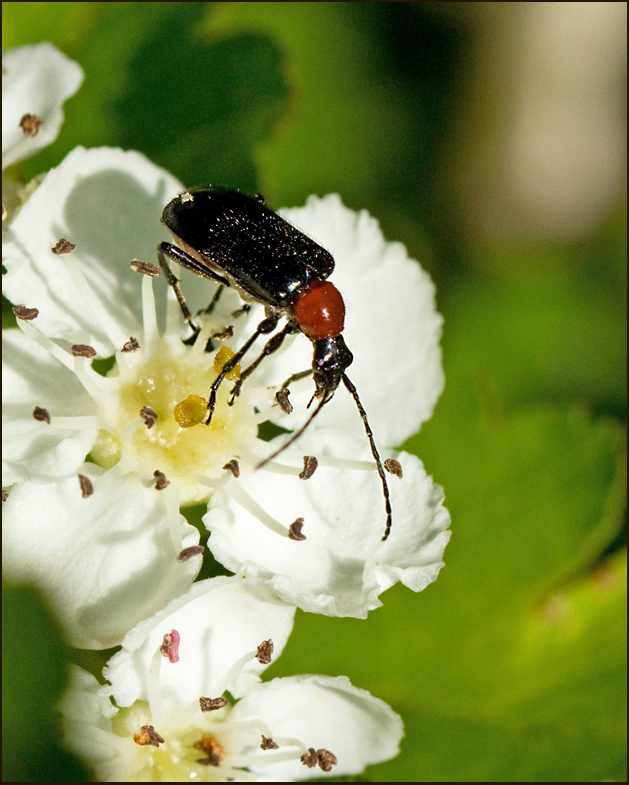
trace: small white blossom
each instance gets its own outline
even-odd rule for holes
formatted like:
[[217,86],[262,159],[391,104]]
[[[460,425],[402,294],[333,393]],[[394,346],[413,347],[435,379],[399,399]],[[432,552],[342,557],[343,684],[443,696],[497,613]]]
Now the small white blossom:
[[83,80],[83,72],[80,66],[65,55],[49,42],[17,47],[3,53],[2,116],[2,169],[32,155],[55,140],[64,118],[62,104],[78,90]]
[[[303,676],[260,682],[260,674],[280,654],[291,631],[294,609],[276,599],[268,587],[240,575],[199,582],[185,595],[126,635],[121,651],[112,658],[104,673],[111,685],[101,688],[92,676],[77,670],[61,708],[66,720],[66,743],[92,766],[101,781],[257,781],[293,781],[327,773],[332,777],[359,773],[367,765],[396,756],[402,734],[402,721],[385,703],[352,686],[345,677]],[[171,652],[172,638],[177,638],[177,652]],[[116,707],[103,699],[110,694]]]
[[[172,292],[156,306],[151,276],[135,273],[129,260],[153,261],[160,233],[157,220],[165,203],[182,188],[179,183],[135,152],[78,148],[46,176],[8,230],[4,244],[5,290],[13,302],[38,310],[37,319],[17,321],[22,333],[9,332],[5,395],[7,444],[3,482],[46,481],[87,473],[81,466],[87,454],[102,468],[113,493],[122,493],[118,478],[131,476],[147,488],[163,475],[169,495],[160,526],[167,525],[176,550],[180,543],[178,507],[212,500],[206,523],[213,533],[209,547],[234,572],[246,563],[252,573],[272,582],[282,597],[306,609],[337,615],[363,616],[379,604],[378,594],[399,580],[418,591],[434,580],[441,566],[449,522],[440,490],[427,476],[417,458],[391,450],[428,418],[443,386],[439,344],[441,319],[435,310],[433,284],[400,244],[386,243],[373,217],[346,209],[337,196],[309,200],[305,209],[289,211],[289,218],[333,252],[337,263],[333,278],[347,297],[347,342],[356,357],[348,372],[358,388],[383,458],[398,457],[404,477],[389,476],[394,523],[390,539],[381,544],[385,519],[383,491],[355,402],[342,386],[291,450],[259,471],[254,468],[277,447],[258,438],[258,425],[266,419],[295,430],[301,425],[313,387],[311,378],[294,384],[294,414],[283,414],[273,395],[289,375],[312,365],[312,344],[302,335],[290,336],[282,350],[269,356],[245,386],[234,406],[227,405],[231,385],[223,383],[211,426],[180,427],[174,409],[191,394],[203,399],[225,360],[216,355],[221,341],[238,349],[264,315],[260,304],[239,316],[240,298],[228,289],[210,314],[197,318],[203,331],[192,348],[181,341],[181,317]],[[43,571],[54,532],[46,528],[36,542],[16,543],[24,534],[17,519],[8,516],[14,544],[5,558],[8,564],[25,552]],[[207,305],[216,286],[179,268],[177,272],[193,313]],[[312,479],[299,480],[304,454],[316,457],[320,465]],[[90,354],[115,360],[106,377],[94,370]],[[290,539],[300,517],[306,541]],[[213,351],[203,351],[208,338],[215,335]],[[107,527],[101,520],[77,525]]]

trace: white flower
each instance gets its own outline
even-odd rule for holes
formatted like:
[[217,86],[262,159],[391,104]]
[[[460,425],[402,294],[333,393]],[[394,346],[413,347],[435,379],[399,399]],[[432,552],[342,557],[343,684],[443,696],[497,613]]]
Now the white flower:
[[[402,734],[401,720],[385,703],[352,686],[345,677],[301,676],[260,683],[259,675],[281,652],[291,630],[294,609],[274,598],[270,588],[240,575],[233,578],[218,578],[198,583],[187,594],[127,634],[121,651],[112,658],[104,673],[112,685],[100,688],[94,678],[78,670],[61,707],[66,719],[66,741],[93,767],[102,781],[256,781],[286,781],[304,779],[323,772],[333,777],[359,773],[366,765],[396,756]],[[103,699],[106,693],[112,696],[119,710]],[[173,651],[173,639],[177,640],[178,649]]]
[[[3,483],[49,481],[87,473],[82,463],[86,455],[106,471],[100,480],[116,494],[123,493],[122,477],[132,477],[144,487],[155,485],[155,472],[167,482],[165,512],[157,526],[167,525],[176,551],[182,543],[178,507],[212,500],[206,523],[212,532],[210,547],[233,572],[246,564],[250,573],[271,581],[284,599],[307,609],[337,615],[363,616],[379,604],[378,595],[399,579],[417,591],[436,578],[447,539],[448,513],[441,505],[442,495],[413,455],[398,455],[404,478],[389,476],[394,526],[388,542],[381,543],[385,519],[383,493],[355,401],[341,388],[291,450],[256,473],[254,467],[276,448],[257,437],[257,425],[267,419],[296,430],[303,421],[313,386],[310,378],[291,386],[295,411],[288,417],[276,404],[274,394],[287,377],[312,365],[312,344],[302,335],[291,336],[282,350],[269,356],[245,385],[233,408],[227,405],[229,384],[222,385],[212,424],[181,429],[174,417],[174,407],[191,394],[204,397],[225,360],[203,350],[208,337],[232,328],[234,350],[249,337],[264,314],[260,304],[246,316],[234,315],[242,303],[233,290],[224,291],[216,308],[202,319],[202,333],[192,348],[181,342],[181,319],[173,294],[156,308],[150,275],[141,277],[128,265],[132,258],[154,261],[162,207],[182,188],[175,180],[135,152],[76,149],[46,177],[10,226],[4,246],[5,292],[12,301],[39,310],[36,320],[18,320],[22,333],[9,333],[5,401],[7,417]],[[337,262],[333,278],[348,300],[346,339],[356,359],[347,371],[358,388],[383,458],[392,456],[391,448],[414,432],[430,414],[443,385],[439,346],[441,319],[435,310],[433,284],[400,244],[386,244],[373,217],[346,209],[335,195],[288,212],[294,222],[331,250]],[[55,531],[43,524],[36,541],[14,514],[8,516],[12,547],[4,559],[39,575],[56,566],[50,556]],[[215,288],[205,280],[177,268],[192,312],[207,306]],[[97,541],[110,524],[97,518],[66,522],[83,530],[81,541]],[[114,367],[103,377],[90,365],[92,349],[101,357],[115,356]],[[321,465],[311,480],[300,480],[304,455],[315,455]],[[290,525],[303,516],[305,541],[289,539]],[[72,595],[98,596],[91,585],[74,587]],[[141,606],[134,622],[148,615]],[[38,512],[45,522],[48,506]]]
[[62,104],[77,92],[83,80],[83,72],[80,66],[66,56],[49,42],[13,48],[2,54],[3,69],[2,98],[2,169],[32,155],[55,140],[59,132],[63,119]]

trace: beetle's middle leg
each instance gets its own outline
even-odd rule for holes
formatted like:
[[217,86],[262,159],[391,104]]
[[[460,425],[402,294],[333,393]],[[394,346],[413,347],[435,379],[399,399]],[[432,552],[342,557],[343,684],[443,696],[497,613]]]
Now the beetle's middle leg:
[[205,424],[209,425],[211,421],[216,404],[216,397],[218,390],[226,375],[238,364],[249,349],[260,335],[272,332],[276,327],[280,317],[272,314],[260,322],[252,335],[245,343],[223,366],[222,370],[214,381],[211,387],[207,406],[208,414]]
[[231,391],[231,397],[229,401],[230,406],[234,404],[236,398],[240,393],[244,381],[252,374],[265,358],[279,349],[283,342],[286,336],[296,331],[298,329],[289,321],[281,331],[277,333],[268,340],[259,356],[243,371],[242,371],[238,380]]

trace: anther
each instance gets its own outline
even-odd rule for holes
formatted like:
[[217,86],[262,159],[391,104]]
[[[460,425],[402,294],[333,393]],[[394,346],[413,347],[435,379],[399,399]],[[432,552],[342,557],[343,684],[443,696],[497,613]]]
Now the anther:
[[174,663],[178,662],[179,658],[178,650],[180,641],[180,635],[174,628],[171,632],[164,635],[162,643],[160,646],[160,651],[163,657],[168,658],[169,662]]
[[13,306],[12,311],[16,318],[21,320],[28,321],[35,319],[38,316],[39,312],[37,308],[31,308],[24,306]]
[[142,261],[138,259],[133,259],[130,264],[131,269],[138,273],[152,277],[158,277],[161,273],[160,267],[154,264]]
[[146,406],[141,409],[139,413],[146,426],[149,430],[153,428],[158,418],[157,414],[150,406]]
[[2,502],[4,502],[8,499],[9,495],[9,491],[8,490],[3,488],[2,491]]
[[306,480],[312,477],[316,470],[318,466],[318,461],[316,457],[312,456],[303,456],[304,463],[304,467],[302,471],[299,475],[299,479]]
[[26,136],[30,138],[36,136],[43,122],[43,121],[38,115],[26,113],[21,118],[19,124]]
[[240,473],[239,464],[237,459],[232,459],[222,467],[224,471],[225,470],[231,471],[234,478],[238,478]]
[[383,463],[385,470],[401,479],[403,475],[402,469],[401,465],[399,461],[395,459],[386,459]]
[[76,245],[64,238],[61,238],[51,250],[55,255],[62,255],[70,253],[76,249]]
[[93,494],[94,492],[93,484],[89,478],[81,474],[78,475],[82,498],[87,498]]
[[43,422],[50,424],[51,420],[49,412],[44,408],[36,406],[33,411],[32,415],[35,420]]
[[195,748],[203,750],[206,754],[206,758],[197,759],[197,763],[202,765],[218,767],[224,757],[225,752],[220,744],[212,737],[205,737],[193,745]]
[[96,350],[89,345],[81,344],[76,344],[71,347],[71,349],[73,356],[80,356],[88,358],[88,359],[94,357],[96,354]]
[[165,474],[159,470],[155,470],[153,474],[156,480],[155,485],[155,490],[161,491],[165,489],[170,483],[167,479]]
[[304,753],[300,758],[301,763],[309,768],[313,768],[317,765],[319,760],[318,758],[317,751],[312,747],[308,749],[308,752]]
[[195,556],[203,554],[204,550],[204,547],[200,545],[190,546],[184,549],[178,554],[177,559],[178,562],[185,562],[194,557]]
[[272,738],[267,738],[262,734],[262,741],[259,747],[264,750],[274,750],[279,749],[279,746],[274,742]]
[[140,345],[137,339],[133,337],[130,337],[130,340],[124,344],[121,350],[124,353],[128,353],[133,352],[139,349]]
[[302,533],[302,529],[304,522],[304,518],[300,517],[295,520],[289,527],[289,531],[288,535],[289,539],[297,541],[302,541],[307,539],[305,535]]
[[144,725],[138,733],[134,734],[133,738],[135,743],[141,746],[153,746],[158,747],[166,740],[157,733],[152,725]]
[[322,748],[317,750],[318,763],[320,768],[325,772],[331,771],[333,765],[337,765],[337,759],[335,755],[328,750]]
[[272,660],[272,656],[274,648],[274,645],[271,639],[269,639],[264,641],[257,647],[256,658],[260,664],[269,664]]
[[200,708],[202,712],[207,712],[216,711],[221,709],[227,706],[229,702],[226,698],[222,697],[213,698],[204,697],[200,697],[199,700]]
[[211,335],[211,339],[220,340],[226,340],[233,337],[234,331],[232,325],[229,325],[222,330],[216,332]]
[[276,392],[275,396],[276,400],[282,411],[286,414],[290,414],[293,410],[293,406],[289,400],[289,396],[290,392],[288,388],[282,388]]

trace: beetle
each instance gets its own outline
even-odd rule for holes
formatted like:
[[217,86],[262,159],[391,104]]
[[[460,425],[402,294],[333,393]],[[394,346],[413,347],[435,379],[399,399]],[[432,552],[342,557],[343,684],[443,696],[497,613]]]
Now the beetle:
[[211,423],[218,389],[229,372],[238,364],[260,335],[274,333],[281,318],[286,320],[284,327],[268,339],[260,355],[242,372],[232,391],[229,403],[233,404],[244,382],[266,357],[279,349],[287,335],[302,332],[313,344],[312,369],[292,375],[283,385],[283,389],[296,379],[312,374],[316,388],[309,405],[317,398],[319,403],[301,428],[280,448],[258,466],[272,460],[301,435],[332,397],[342,382],[354,400],[362,420],[382,484],[385,503],[386,521],[383,541],[388,538],[393,523],[389,490],[384,470],[366,414],[355,387],[345,372],[354,359],[343,338],[345,307],[342,295],[328,279],[335,267],[334,259],[328,251],[275,213],[261,197],[226,188],[208,187],[184,192],[169,202],[163,210],[162,221],[173,236],[174,243],[161,242],[157,249],[159,263],[178,300],[183,315],[195,338],[199,331],[193,321],[177,279],[168,265],[169,260],[224,286],[234,288],[246,302],[257,302],[265,306],[265,316],[252,335],[226,363],[212,384],[208,399],[206,424]]

